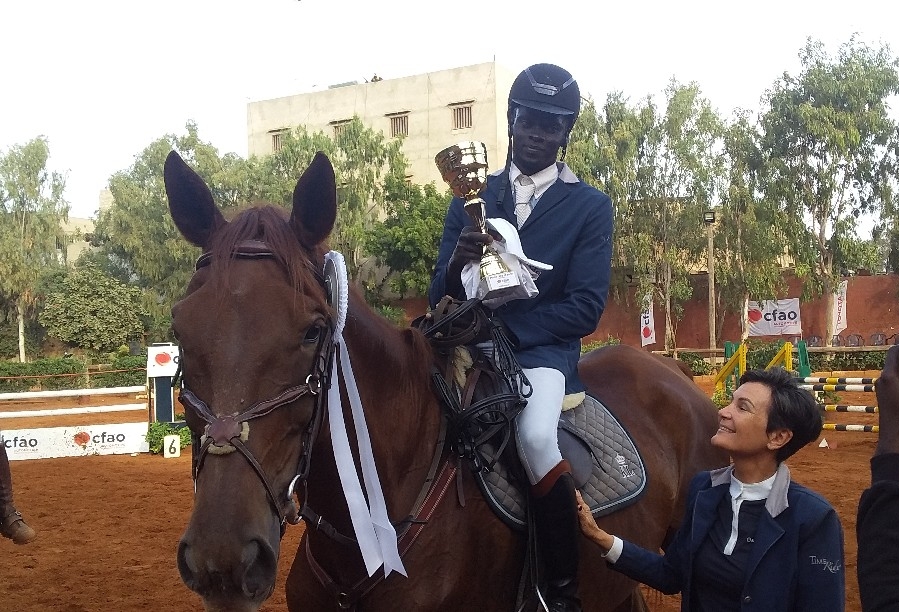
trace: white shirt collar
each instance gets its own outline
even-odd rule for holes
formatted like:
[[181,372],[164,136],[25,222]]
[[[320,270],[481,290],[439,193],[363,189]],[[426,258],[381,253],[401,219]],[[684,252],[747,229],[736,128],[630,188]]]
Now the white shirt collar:
[[[560,178],[560,170],[557,164],[555,163],[530,176],[535,186],[534,199],[537,200]],[[509,181],[514,184],[517,178],[523,174],[512,161],[510,166]]]
[[772,489],[776,475],[776,471],[772,476],[761,482],[748,484],[742,482],[735,477],[732,472],[729,489],[730,495],[734,500],[738,498],[748,501],[767,499]]

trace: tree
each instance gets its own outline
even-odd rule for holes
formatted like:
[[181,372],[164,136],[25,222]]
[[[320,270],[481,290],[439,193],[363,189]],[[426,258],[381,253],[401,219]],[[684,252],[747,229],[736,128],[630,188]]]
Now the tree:
[[111,351],[125,344],[130,340],[141,338],[144,330],[143,318],[148,315],[142,304],[142,294],[138,287],[124,284],[107,275],[96,265],[90,262],[82,262],[77,268],[51,283],[39,320],[50,335],[75,346],[100,351]]
[[67,220],[69,208],[63,197],[65,181],[60,173],[48,171],[49,147],[46,137],[38,137],[25,144],[11,147],[0,159],[0,292],[15,304],[19,342],[19,361],[25,362],[25,321],[36,305],[38,296],[36,289],[41,274],[51,268],[63,265],[66,241],[61,224]]
[[216,148],[200,139],[197,125],[188,121],[183,135],[168,134],[154,141],[138,154],[130,168],[116,173],[108,180],[114,203],[108,210],[101,211],[92,240],[107,261],[101,268],[139,287],[143,293],[143,305],[151,319],[151,335],[157,339],[166,338],[170,324],[170,308],[180,298],[190,279],[199,250],[182,239],[170,218],[162,173],[166,156],[175,149],[209,184],[218,205],[231,210],[239,203],[248,201],[252,195],[250,173],[245,160],[233,154],[220,156]]
[[758,300],[775,299],[785,286],[783,275],[783,261],[788,245],[798,244],[795,235],[806,236],[807,232],[804,226],[786,214],[776,201],[764,197],[764,180],[766,169],[766,159],[760,147],[760,134],[746,112],[738,112],[736,118],[725,129],[723,141],[723,149],[726,173],[722,178],[721,201],[717,216],[715,259],[716,288],[725,307],[717,309],[719,316],[717,329],[721,329],[726,310],[741,312],[741,338],[744,342],[748,336],[748,303],[751,298]]
[[378,264],[387,266],[392,273],[387,279],[390,288],[404,298],[409,294],[426,296],[438,250],[438,238],[441,234],[448,203],[452,195],[448,192],[438,192],[434,184],[430,183],[424,186],[408,185],[402,181],[392,189],[388,188],[387,207],[387,217],[383,222],[373,226],[365,244],[367,250],[373,254]]
[[896,123],[889,115],[888,99],[899,92],[899,75],[896,61],[886,47],[872,48],[853,38],[841,47],[836,57],[828,56],[821,42],[809,41],[800,54],[802,68],[798,77],[784,74],[766,95],[767,109],[763,116],[763,148],[771,159],[766,197],[776,200],[794,218],[810,222],[813,238],[812,249],[794,248],[791,252],[798,264],[811,267],[816,290],[824,293],[828,303],[827,339],[829,344],[833,335],[832,300],[839,278],[834,247],[853,235],[857,216],[866,211],[876,211],[892,200],[892,186],[896,173]]
[[367,238],[388,205],[387,183],[405,182],[407,164],[401,150],[401,139],[388,140],[382,134],[364,126],[357,116],[342,126],[338,135],[332,139],[319,132],[310,134],[303,125],[281,135],[281,149],[264,158],[249,160],[255,167],[255,179],[258,185],[264,185],[260,193],[269,201],[286,206],[290,204],[295,183],[317,151],[324,151],[329,157],[334,167],[338,188],[339,206],[335,229],[330,238],[330,247],[344,254],[350,278],[361,285],[363,279],[363,265],[368,255],[365,248]]

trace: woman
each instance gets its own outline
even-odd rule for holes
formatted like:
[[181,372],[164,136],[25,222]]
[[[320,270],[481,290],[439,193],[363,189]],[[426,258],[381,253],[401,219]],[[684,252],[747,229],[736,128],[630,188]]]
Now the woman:
[[731,453],[732,466],[696,475],[691,484],[684,521],[663,554],[646,550],[613,536],[599,528],[579,495],[578,514],[583,535],[599,546],[613,569],[667,594],[682,593],[682,611],[721,612],[759,610],[770,612],[809,610],[824,612],[844,610],[845,595],[842,528],[834,509],[822,496],[792,481],[784,460],[818,437],[823,424],[813,396],[798,387],[796,380],[784,369],[746,371],[730,404],[719,411],[719,428],[711,440],[712,444]]

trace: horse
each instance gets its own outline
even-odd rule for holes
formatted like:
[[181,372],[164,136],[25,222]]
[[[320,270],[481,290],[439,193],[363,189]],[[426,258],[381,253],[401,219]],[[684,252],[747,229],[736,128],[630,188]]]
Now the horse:
[[[512,530],[492,513],[464,464],[434,471],[435,448],[439,450],[443,417],[430,376],[435,354],[421,330],[396,326],[367,306],[360,292],[326,270],[327,240],[336,221],[337,205],[335,176],[328,157],[318,152],[297,182],[290,212],[272,205],[254,205],[226,221],[205,182],[173,151],[165,162],[164,177],[171,215],[180,234],[203,251],[183,297],[172,307],[172,330],[179,344],[185,419],[193,434],[194,507],[177,550],[177,566],[184,584],[199,595],[207,611],[247,612],[256,610],[274,592],[282,531],[302,517],[307,525],[286,581],[287,606],[292,612],[344,610],[429,612],[466,610],[513,611],[526,557],[526,536]],[[647,488],[638,502],[600,519],[604,528],[651,550],[661,547],[683,517],[687,484],[697,471],[722,465],[727,461],[708,443],[718,424],[713,404],[689,378],[642,351],[621,345],[597,349],[582,358],[579,372],[589,391],[612,409],[641,449],[648,476]],[[350,427],[347,438],[354,460],[360,460],[364,438],[368,438],[384,502],[395,534],[415,532],[412,541],[400,539],[403,571],[367,571],[338,464],[335,417],[351,420],[349,378],[359,392],[367,434]],[[607,568],[598,548],[585,542],[581,550],[581,595],[584,611],[638,610],[645,606],[636,583]],[[335,377],[327,363],[349,358],[351,377],[343,361]]]

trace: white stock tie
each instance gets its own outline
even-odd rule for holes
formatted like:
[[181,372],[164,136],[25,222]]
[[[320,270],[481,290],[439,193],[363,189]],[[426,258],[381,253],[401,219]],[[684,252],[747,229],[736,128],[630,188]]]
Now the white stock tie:
[[531,212],[531,207],[530,202],[535,192],[536,186],[531,178],[521,175],[516,179],[515,198],[516,203],[515,212],[518,228],[522,227]]

